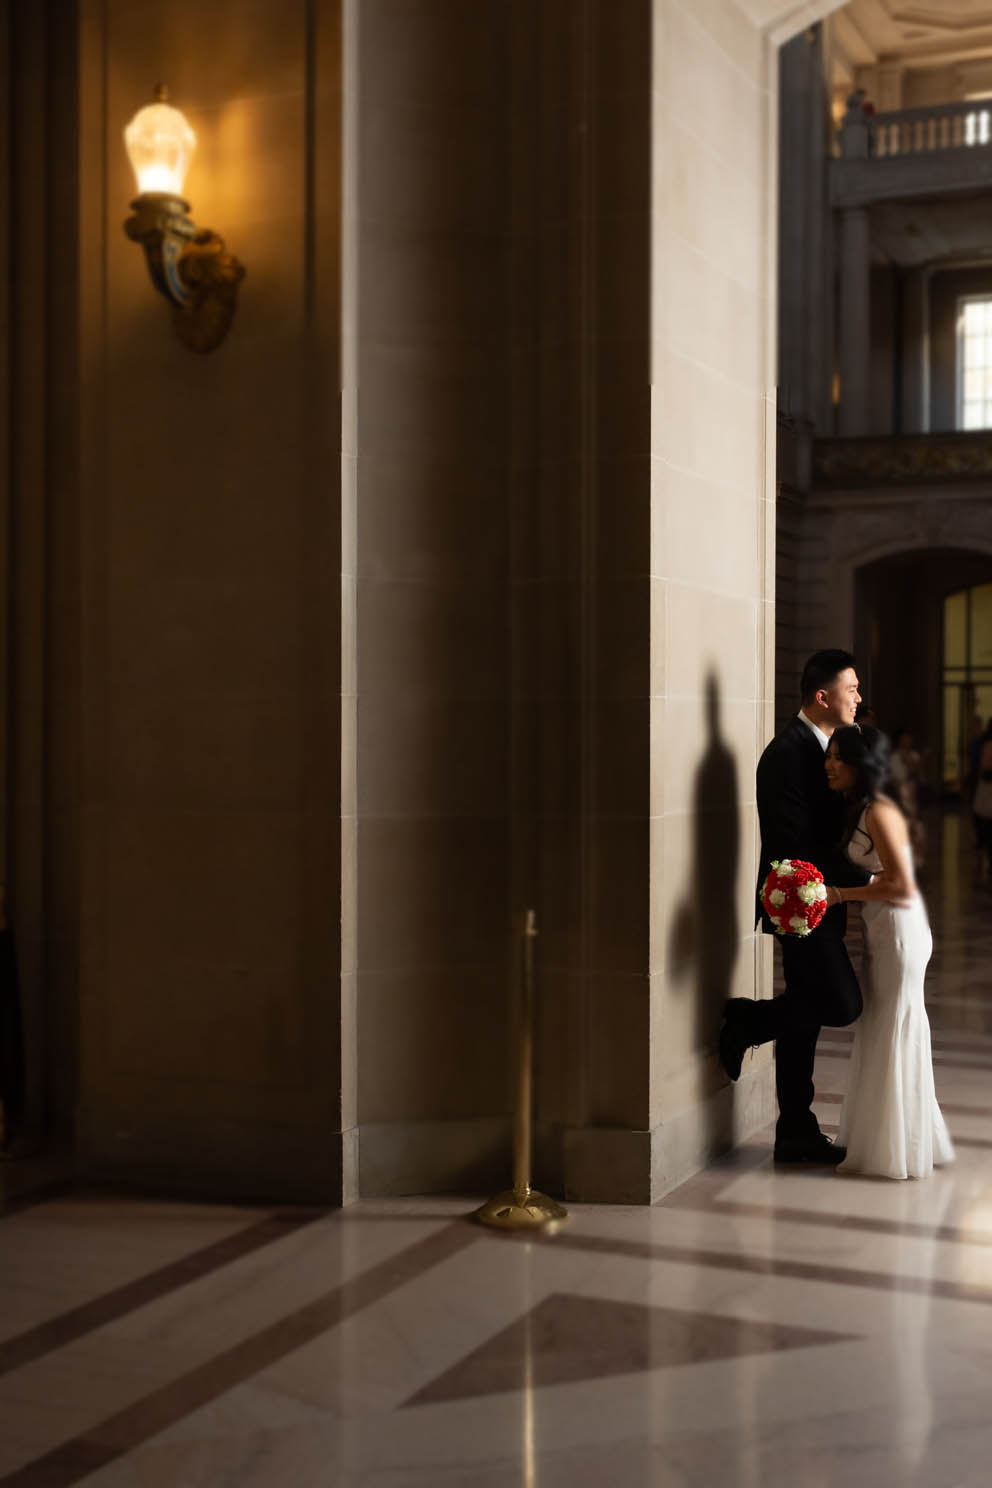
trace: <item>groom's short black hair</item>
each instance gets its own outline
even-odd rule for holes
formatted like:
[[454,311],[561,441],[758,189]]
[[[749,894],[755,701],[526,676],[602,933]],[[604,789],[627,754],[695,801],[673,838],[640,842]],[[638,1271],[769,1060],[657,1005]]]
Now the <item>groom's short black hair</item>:
[[800,698],[802,705],[813,701],[817,692],[832,685],[840,673],[849,668],[856,668],[856,658],[847,651],[839,649],[826,649],[814,653],[807,661],[803,669],[800,687]]

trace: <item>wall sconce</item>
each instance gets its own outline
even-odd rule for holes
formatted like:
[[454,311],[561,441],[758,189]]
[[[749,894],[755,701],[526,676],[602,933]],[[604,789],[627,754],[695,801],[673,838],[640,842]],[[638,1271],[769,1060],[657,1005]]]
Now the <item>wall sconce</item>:
[[211,230],[199,230],[188,215],[190,207],[181,194],[196,142],[196,135],[181,112],[168,104],[166,87],[158,85],[154,103],[139,110],[124,131],[125,146],[136,177],[139,196],[131,203],[133,214],[123,225],[128,237],[143,245],[153,284],[171,303],[175,330],[184,344],[196,353],[216,349],[226,335],[236,308],[237,290],[245,271],[239,260],[227,252],[223,239]]

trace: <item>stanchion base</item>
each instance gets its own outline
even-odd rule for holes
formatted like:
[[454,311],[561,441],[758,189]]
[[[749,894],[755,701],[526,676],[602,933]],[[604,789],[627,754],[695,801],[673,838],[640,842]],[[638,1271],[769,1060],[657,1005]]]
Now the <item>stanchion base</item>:
[[540,1230],[550,1233],[568,1218],[568,1211],[555,1200],[538,1191],[528,1189],[525,1194],[519,1194],[511,1189],[500,1193],[487,1201],[474,1215],[479,1222],[498,1229],[511,1230]]

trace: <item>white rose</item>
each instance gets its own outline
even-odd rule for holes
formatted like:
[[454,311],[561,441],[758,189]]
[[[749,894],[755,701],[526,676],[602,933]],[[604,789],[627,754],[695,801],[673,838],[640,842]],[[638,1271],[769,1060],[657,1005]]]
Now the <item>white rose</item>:
[[827,892],[825,884],[821,883],[815,884],[815,898],[817,902],[825,901],[827,898]]
[[807,883],[799,886],[797,893],[801,901],[807,905],[811,905],[816,902],[821,897],[818,891],[822,886],[812,883]]
[[790,920],[790,927],[796,933],[800,935],[809,935],[809,927],[804,918],[797,916],[793,916]]
[[786,897],[785,892],[775,889],[769,895],[769,901],[778,908],[785,903]]
[[788,877],[793,875],[794,871],[791,860],[782,860],[778,865],[778,872],[780,876]]

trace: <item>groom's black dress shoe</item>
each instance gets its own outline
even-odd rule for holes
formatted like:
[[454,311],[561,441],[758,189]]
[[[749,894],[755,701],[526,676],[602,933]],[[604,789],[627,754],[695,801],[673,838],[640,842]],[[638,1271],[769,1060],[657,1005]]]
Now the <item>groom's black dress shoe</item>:
[[740,1075],[744,1054],[752,1042],[746,1027],[747,1010],[753,1006],[749,999],[737,998],[728,1000],[725,1005],[724,1020],[719,1033],[718,1048],[720,1063],[731,1081],[736,1082]]
[[819,1164],[835,1166],[844,1161],[847,1153],[846,1147],[835,1144],[821,1132],[813,1137],[789,1138],[777,1138],[774,1149],[774,1162],[782,1164]]

